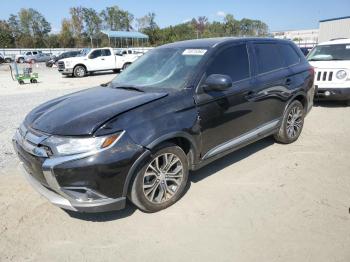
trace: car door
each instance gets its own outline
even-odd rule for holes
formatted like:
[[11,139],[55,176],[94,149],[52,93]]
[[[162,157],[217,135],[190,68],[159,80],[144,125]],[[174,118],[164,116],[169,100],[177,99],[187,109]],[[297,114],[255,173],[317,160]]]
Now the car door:
[[101,56],[102,56],[101,49],[99,49],[92,51],[88,56],[88,58],[85,63],[86,63],[87,69],[89,71],[96,71],[101,70],[102,65]]
[[291,91],[290,91],[289,87],[291,83],[290,72],[287,68],[283,54],[281,53],[279,43],[269,41],[271,42],[256,42],[252,43],[252,50],[254,53],[255,75],[252,82],[253,91],[249,99],[254,103],[258,113],[258,116],[256,120],[257,125],[263,125],[269,123],[277,123],[281,118],[285,107],[286,101],[290,96]]
[[114,54],[111,53],[110,49],[102,49],[101,52],[102,52],[101,57],[101,65],[104,70],[116,69],[115,68],[115,58]]
[[201,150],[203,158],[208,158],[227,149],[227,144],[238,139],[252,130],[256,127],[256,118],[259,113],[256,109],[253,102],[247,99],[252,91],[252,82],[250,66],[250,53],[246,43],[238,43],[226,46],[214,54],[212,60],[208,61],[208,65],[204,74],[202,80],[212,74],[220,74],[230,76],[233,82],[232,87],[224,91],[197,91],[195,98],[200,121],[202,148]]

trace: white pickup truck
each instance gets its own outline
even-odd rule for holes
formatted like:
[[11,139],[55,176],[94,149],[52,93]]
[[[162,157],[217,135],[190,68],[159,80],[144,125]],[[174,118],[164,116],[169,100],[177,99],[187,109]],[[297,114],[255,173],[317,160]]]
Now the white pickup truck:
[[113,70],[114,72],[118,72],[122,69],[124,69],[137,59],[140,56],[132,55],[116,55],[112,48],[97,48],[93,49],[84,49],[81,54],[75,57],[68,58],[64,59],[58,61],[58,70],[61,74],[66,75],[71,75],[77,77],[83,77],[90,73],[98,71],[104,71]]

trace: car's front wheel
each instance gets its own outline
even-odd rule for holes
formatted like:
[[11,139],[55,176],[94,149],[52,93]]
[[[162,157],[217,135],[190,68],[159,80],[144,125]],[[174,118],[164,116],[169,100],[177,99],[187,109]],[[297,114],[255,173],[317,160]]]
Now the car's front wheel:
[[73,73],[75,77],[84,77],[86,74],[87,73],[85,67],[83,66],[77,66],[74,68],[74,72]]
[[291,102],[284,114],[281,125],[279,130],[274,136],[274,137],[276,141],[281,143],[288,144],[293,142],[297,140],[301,133],[303,128],[305,113],[303,106],[300,101],[296,100],[292,102]]
[[173,144],[165,144],[157,150],[150,160],[145,163],[137,173],[134,179],[129,193],[129,197],[132,203],[145,212],[156,212],[166,208],[172,205],[181,197],[185,190],[188,178],[188,163],[186,155],[181,148]]

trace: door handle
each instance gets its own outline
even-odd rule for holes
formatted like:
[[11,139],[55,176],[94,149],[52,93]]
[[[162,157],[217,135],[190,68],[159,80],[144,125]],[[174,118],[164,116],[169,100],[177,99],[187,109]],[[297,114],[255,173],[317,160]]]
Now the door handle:
[[285,85],[289,86],[290,84],[291,86],[292,80],[289,78],[287,78],[285,82]]
[[101,58],[101,60],[106,60],[103,58]]
[[253,100],[251,99],[255,98],[257,93],[254,91],[249,91],[245,96],[246,99],[249,100]]

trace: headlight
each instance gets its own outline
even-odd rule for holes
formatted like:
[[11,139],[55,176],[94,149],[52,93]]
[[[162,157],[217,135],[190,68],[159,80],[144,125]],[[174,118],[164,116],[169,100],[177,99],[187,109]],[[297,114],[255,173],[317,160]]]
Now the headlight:
[[118,141],[121,136],[122,136],[123,132],[119,133],[108,136],[100,137],[78,138],[68,137],[52,136],[45,140],[44,144],[48,146],[52,151],[54,155],[70,155],[89,152],[95,152],[99,150],[108,148]]
[[345,78],[346,78],[347,74],[345,70],[339,70],[336,74],[336,78],[341,80]]

